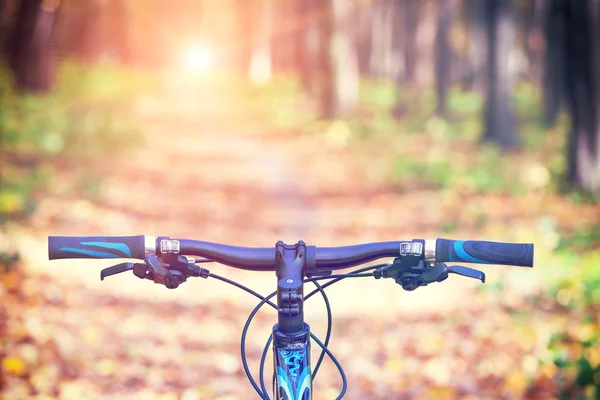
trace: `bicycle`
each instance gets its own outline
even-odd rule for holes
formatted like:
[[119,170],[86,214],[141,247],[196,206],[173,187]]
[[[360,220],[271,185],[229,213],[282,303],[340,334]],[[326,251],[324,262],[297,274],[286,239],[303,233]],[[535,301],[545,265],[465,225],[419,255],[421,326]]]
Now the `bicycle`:
[[[242,331],[240,348],[243,367],[247,377],[261,399],[269,399],[264,382],[264,369],[266,356],[273,342],[273,397],[280,400],[311,400],[313,393],[311,386],[326,353],[341,373],[342,389],[337,399],[341,399],[347,390],[347,380],[341,365],[328,348],[332,324],[332,314],[325,288],[348,277],[373,277],[377,279],[393,279],[405,290],[411,291],[431,283],[445,281],[451,273],[484,281],[486,276],[482,271],[458,265],[448,266],[445,262],[458,262],[533,267],[534,244],[526,244],[438,239],[414,239],[410,241],[377,242],[350,246],[324,248],[306,245],[302,240],[292,246],[279,241],[274,248],[251,248],[184,239],[138,235],[114,237],[106,236],[89,237],[49,236],[49,260],[72,258],[126,258],[144,260],[140,263],[126,262],[101,270],[101,279],[130,270],[138,278],[151,280],[173,290],[191,277],[213,278],[235,286],[257,297],[261,300],[250,314]],[[251,374],[245,352],[245,345],[248,329],[256,313],[265,303],[278,310],[278,320],[265,346],[260,362],[258,384]],[[276,271],[278,289],[265,297],[234,281],[213,273],[199,264],[215,262],[237,268],[255,271]],[[304,321],[303,303],[317,293],[323,297],[327,310],[328,326],[324,343],[311,333],[309,325]],[[310,337],[323,349],[312,373],[310,358]],[[364,267],[341,275],[332,271],[355,267],[378,259],[394,257],[386,263]],[[316,289],[304,296],[304,283],[314,282]],[[329,280],[324,285],[319,284],[319,280]],[[270,300],[277,295],[276,305]]]

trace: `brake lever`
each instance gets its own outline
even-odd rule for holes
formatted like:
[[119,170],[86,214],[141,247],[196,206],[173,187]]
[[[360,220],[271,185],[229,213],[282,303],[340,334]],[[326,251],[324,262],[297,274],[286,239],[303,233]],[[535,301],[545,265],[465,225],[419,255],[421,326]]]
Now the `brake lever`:
[[483,283],[485,283],[485,273],[479,270],[474,269],[458,265],[448,267],[448,272],[480,280]]
[[185,278],[182,273],[178,272],[178,279],[166,268],[162,264],[156,255],[148,255],[145,260],[146,264],[128,262],[119,264],[106,268],[101,271],[101,280],[109,276],[114,275],[131,270],[133,270],[134,275],[142,279],[148,279],[152,280],[156,283],[162,284],[171,289],[178,287],[181,282],[177,281],[185,281]]
[[109,276],[114,275],[134,269],[135,264],[130,262],[125,262],[127,263],[123,263],[119,264],[106,268],[101,271],[101,280]]
[[449,273],[452,273],[471,278],[477,279],[484,283],[485,281],[485,274],[481,271],[458,265],[459,266],[448,266],[444,263],[437,263],[432,267],[427,269],[426,265],[421,261],[415,269],[423,271],[421,274],[414,274],[414,271],[401,274],[405,276],[397,277],[396,282],[402,286],[404,290],[412,291],[421,286],[426,286],[430,283],[441,282],[448,278]]

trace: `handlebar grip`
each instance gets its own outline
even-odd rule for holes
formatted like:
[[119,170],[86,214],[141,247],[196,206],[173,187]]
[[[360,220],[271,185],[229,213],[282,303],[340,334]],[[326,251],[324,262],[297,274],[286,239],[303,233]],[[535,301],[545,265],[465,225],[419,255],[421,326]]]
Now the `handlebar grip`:
[[527,244],[507,243],[484,241],[473,241],[451,240],[439,238],[436,241],[436,261],[441,262],[459,262],[489,264],[509,265],[516,266],[533,267],[534,249],[533,244]]
[[77,258],[108,259],[106,258],[127,258],[144,259],[145,255],[145,239],[143,234],[136,236],[48,236],[48,252],[50,260],[58,259]]

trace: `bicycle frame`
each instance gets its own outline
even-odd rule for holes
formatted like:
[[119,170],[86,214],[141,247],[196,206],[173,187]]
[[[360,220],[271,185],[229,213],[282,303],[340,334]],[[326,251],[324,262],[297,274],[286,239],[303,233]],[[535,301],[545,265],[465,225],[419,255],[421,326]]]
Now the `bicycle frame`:
[[273,329],[273,352],[274,360],[273,389],[274,399],[291,400],[312,400],[312,382],[310,358],[310,329],[308,324],[304,323],[303,329],[296,334],[287,334],[280,331],[277,324]]

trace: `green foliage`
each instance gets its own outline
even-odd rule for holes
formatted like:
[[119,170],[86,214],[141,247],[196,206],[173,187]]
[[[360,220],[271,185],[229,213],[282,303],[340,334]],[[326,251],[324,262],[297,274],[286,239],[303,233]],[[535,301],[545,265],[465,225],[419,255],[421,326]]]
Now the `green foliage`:
[[53,175],[53,163],[59,159],[72,165],[101,157],[118,155],[140,139],[137,120],[132,108],[132,101],[135,97],[152,89],[144,74],[105,65],[90,67],[67,63],[60,69],[55,89],[46,95],[21,95],[16,92],[7,67],[0,67],[0,137],[3,157],[7,162],[0,173],[0,220],[27,217],[35,208],[35,200],[41,190],[51,183]]
[[556,304],[573,317],[566,320],[565,330],[557,330],[552,336],[548,345],[555,365],[560,369],[560,373],[566,382],[560,398],[597,398],[600,393],[600,325],[600,315],[598,305],[600,301],[600,253],[597,248],[600,228],[597,223],[590,227],[574,233],[563,236],[557,249],[545,265],[550,275],[555,276],[549,280],[547,293],[553,297]]
[[519,170],[512,159],[501,153],[499,149],[493,146],[484,146],[469,158],[460,153],[453,152],[451,144],[447,149],[438,153],[434,153],[429,157],[420,157],[420,154],[404,154],[397,156],[394,166],[394,172],[393,177],[399,182],[413,181],[425,186],[458,190],[464,190],[485,193],[495,193],[506,192],[518,195],[522,194],[528,190],[518,178]]
[[0,273],[3,274],[13,271],[20,261],[20,257],[18,253],[12,252],[4,252],[0,251]]
[[365,107],[383,110],[391,110],[398,102],[403,100],[396,84],[392,81],[380,80],[381,81],[371,80],[362,80],[360,84],[359,97],[359,104]]
[[587,226],[573,232],[569,235],[562,235],[557,250],[571,250],[577,252],[583,252],[596,249],[600,249],[600,223],[594,223],[594,224]]
[[457,88],[453,88],[448,97],[448,109],[452,114],[463,115],[476,115],[482,112],[484,104],[484,97],[479,93],[460,90]]
[[562,375],[568,379],[568,384],[564,385],[560,395],[560,399],[581,398],[596,399],[600,397],[600,363],[597,362],[597,351],[595,347],[600,343],[600,330],[597,325],[585,324],[582,328],[584,331],[585,339],[579,339],[567,333],[562,333],[554,334],[549,344],[549,349],[554,356],[554,363],[560,370]]

